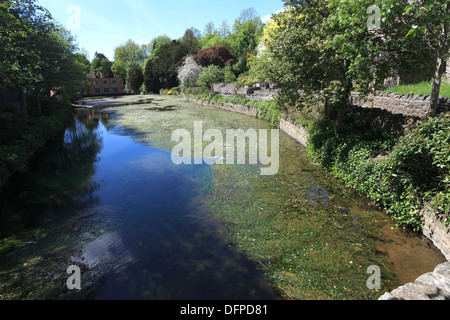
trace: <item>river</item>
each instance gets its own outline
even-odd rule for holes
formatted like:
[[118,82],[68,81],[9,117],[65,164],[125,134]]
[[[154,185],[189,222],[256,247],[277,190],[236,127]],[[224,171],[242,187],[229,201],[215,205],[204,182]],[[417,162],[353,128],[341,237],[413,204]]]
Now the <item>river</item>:
[[[151,300],[222,299],[250,300],[269,299],[374,299],[395,286],[413,280],[445,260],[429,241],[420,236],[395,227],[389,218],[366,199],[346,188],[307,157],[306,150],[285,134],[280,133],[280,161],[278,175],[261,176],[260,165],[174,164],[171,151],[176,143],[170,138],[177,128],[193,132],[195,122],[201,121],[204,129],[274,130],[266,121],[186,102],[177,97],[155,96],[89,99],[84,102],[100,108],[78,109],[66,131],[37,155],[29,171],[16,176],[0,197],[0,299],[147,299]],[[380,266],[383,286],[379,292],[366,287],[367,268],[372,265]],[[71,290],[65,281],[71,276],[66,270],[72,265],[79,266],[81,273],[81,290]]]

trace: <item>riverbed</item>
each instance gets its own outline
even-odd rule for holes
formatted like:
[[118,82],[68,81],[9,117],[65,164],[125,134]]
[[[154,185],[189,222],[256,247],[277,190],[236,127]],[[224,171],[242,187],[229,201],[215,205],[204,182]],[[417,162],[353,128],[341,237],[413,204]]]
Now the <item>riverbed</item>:
[[[261,175],[261,164],[226,164],[208,163],[175,165],[172,151],[178,143],[171,138],[175,130],[185,130],[195,136],[195,123],[201,122],[203,130],[276,130],[263,120],[191,103],[177,97],[147,95],[83,100],[85,104],[94,107],[75,110],[73,121],[64,133],[38,154],[28,172],[15,176],[2,194],[0,217],[0,299],[147,299],[151,300],[194,299],[230,299],[247,300],[270,299],[377,299],[380,295],[429,271],[445,260],[429,241],[421,236],[396,227],[390,218],[366,199],[351,191],[309,159],[304,148],[287,135],[280,133],[279,169],[276,175]],[[67,268],[73,264],[81,269],[81,290],[71,290],[66,286]],[[367,287],[368,270],[373,265],[381,269],[381,290]]]

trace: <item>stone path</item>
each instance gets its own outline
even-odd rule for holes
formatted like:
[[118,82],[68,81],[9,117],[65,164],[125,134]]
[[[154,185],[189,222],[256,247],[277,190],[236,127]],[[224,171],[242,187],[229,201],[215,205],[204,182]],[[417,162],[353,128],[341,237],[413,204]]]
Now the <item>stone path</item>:
[[417,279],[414,283],[409,283],[381,296],[378,300],[450,300],[450,261],[437,266],[434,271],[423,275]]

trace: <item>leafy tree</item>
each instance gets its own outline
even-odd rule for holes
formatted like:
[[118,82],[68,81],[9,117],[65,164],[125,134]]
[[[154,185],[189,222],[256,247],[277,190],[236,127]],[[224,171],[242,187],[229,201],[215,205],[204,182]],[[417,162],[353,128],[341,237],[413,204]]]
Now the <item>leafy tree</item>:
[[158,77],[158,70],[154,61],[154,59],[149,59],[146,63],[146,64],[144,72],[144,83],[146,88],[148,92],[157,93],[161,88],[161,82],[159,78]]
[[[351,92],[356,90],[365,95],[383,87],[383,81],[398,64],[397,62],[403,53],[393,49],[401,36],[392,30],[399,16],[399,6],[387,6],[384,0],[376,2],[382,10],[380,18],[383,22],[375,29],[370,28],[370,14],[368,10],[374,3],[369,0],[317,0],[305,2],[300,0],[285,0],[287,10],[273,17],[273,22],[265,36],[270,38],[270,41],[265,41],[267,56],[265,69],[270,79],[280,84],[284,101],[292,105],[298,105],[300,90],[304,91],[303,97],[313,97],[317,95],[325,97],[325,106],[334,106],[336,113],[336,129],[341,130],[343,117],[347,109]],[[326,116],[331,115],[325,108]]]
[[40,59],[39,51],[34,47],[39,43],[42,34],[47,34],[50,27],[50,13],[41,7],[36,5],[33,0],[19,0],[15,1],[4,1],[0,2],[0,45],[2,49],[0,52],[0,77],[1,85],[5,87],[10,87],[19,88],[20,92],[20,100],[24,123],[28,123],[28,113],[25,95],[25,91],[33,89],[35,84],[41,80],[40,76],[38,72]]
[[121,61],[125,65],[127,69],[134,65],[138,65],[144,63],[147,58],[146,50],[145,46],[140,46],[130,39],[126,43],[115,48],[114,61]]
[[147,89],[153,92],[158,92],[161,88],[168,89],[178,85],[178,70],[188,53],[188,48],[181,42],[174,40],[168,44],[164,44],[159,48],[157,56],[148,60],[145,67],[144,78],[145,84]]
[[228,48],[224,46],[218,46],[214,47],[199,51],[198,54],[194,56],[195,61],[201,65],[202,67],[206,67],[210,65],[214,65],[218,66],[222,68],[234,62],[234,54],[230,52]]
[[111,67],[111,70],[115,76],[119,78],[123,78],[125,84],[129,81],[128,76],[131,69],[136,66],[143,66],[149,54],[149,50],[148,45],[139,45],[130,39],[127,42],[115,48],[114,61]]
[[189,54],[193,54],[197,53],[200,47],[200,41],[201,35],[200,31],[194,28],[189,28],[191,29],[187,29],[180,41],[183,44],[187,47],[188,53]]
[[247,57],[253,53],[260,42],[263,32],[263,24],[260,18],[256,15],[256,11],[252,8],[242,11],[239,18],[235,20],[232,34],[228,37],[228,41],[230,49],[236,56],[239,71],[243,72],[248,70],[247,65]]
[[182,65],[178,70],[178,79],[183,87],[191,87],[195,86],[199,77],[199,76],[203,69],[195,60],[192,56],[187,56],[184,61]]
[[0,48],[0,86],[20,88],[20,99],[24,122],[28,123],[28,113],[26,99],[26,95],[36,95],[38,99],[39,113],[40,109],[39,95],[44,94],[49,95],[50,90],[58,89],[71,94],[79,91],[86,76],[84,72],[86,65],[81,56],[76,55],[77,48],[73,41],[73,37],[53,20],[49,12],[36,4],[34,0],[13,0],[0,2]]
[[88,74],[90,71],[90,61],[86,52],[81,51],[75,53],[75,58],[77,62],[81,67],[84,74]]
[[144,82],[144,77],[143,72],[140,66],[138,65],[134,65],[136,66],[132,66],[128,72],[128,77],[127,75],[128,83],[128,87],[135,93],[139,93],[141,87]]
[[113,72],[114,76],[118,78],[122,78],[126,84],[127,80],[128,70],[126,64],[123,60],[117,60],[115,61],[114,61],[111,67],[111,71]]
[[100,78],[103,74],[103,78],[112,78],[114,77],[114,73],[112,71],[112,62],[102,54],[101,53],[97,53],[91,64],[91,72],[94,73],[97,78]]
[[89,68],[89,62],[85,54],[79,52],[72,35],[61,26],[54,25],[52,31],[46,35],[46,41],[39,44],[38,48],[41,55],[40,73],[41,79],[35,87],[35,94],[39,97],[41,94],[48,95],[51,90],[64,93],[70,96],[73,96],[79,93],[85,84]]
[[224,81],[224,70],[215,65],[211,65],[207,67],[203,69],[203,70],[200,74],[197,83],[200,86],[209,87],[213,84],[215,83],[219,83]]
[[169,44],[172,42],[172,39],[169,37],[165,35],[161,35],[163,36],[159,36],[153,39],[150,44],[150,57],[148,58],[154,58],[158,56],[159,49],[164,45]]
[[217,46],[224,46],[229,47],[229,43],[228,43],[227,39],[222,38],[220,35],[210,35],[212,36],[205,37],[200,39],[201,50],[209,49],[209,48]]

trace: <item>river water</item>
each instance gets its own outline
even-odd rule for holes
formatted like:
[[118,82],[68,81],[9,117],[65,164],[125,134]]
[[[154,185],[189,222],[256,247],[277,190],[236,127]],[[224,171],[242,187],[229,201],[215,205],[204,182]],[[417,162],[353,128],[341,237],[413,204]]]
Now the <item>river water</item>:
[[[332,221],[339,233],[343,228],[340,216],[347,216],[354,232],[364,234],[361,213],[369,211],[376,215],[376,231],[371,231],[376,244],[371,253],[379,257],[400,284],[431,270],[444,259],[426,239],[395,228],[387,217],[369,205],[366,199],[353,194],[308,159],[304,149],[285,135],[281,135],[281,174],[276,177],[259,178],[258,171],[254,166],[233,167],[230,171],[203,163],[199,165],[174,165],[171,156],[172,147],[171,134],[177,127],[192,130],[194,121],[203,121],[205,128],[272,129],[265,121],[208,107],[200,107],[172,97],[146,96],[145,100],[134,98],[119,99],[124,105],[113,105],[118,99],[89,100],[111,106],[107,108],[78,110],[66,131],[36,156],[29,171],[16,176],[1,196],[0,221],[0,299],[240,299],[282,299],[290,296],[276,286],[275,275],[281,274],[260,265],[269,258],[258,260],[240,239],[244,230],[228,229],[231,219],[220,215],[263,206],[268,197],[260,190],[261,199],[254,198],[255,185],[261,182],[275,184],[291,184],[293,192],[300,192],[321,213],[333,203],[334,212],[339,202],[339,217]],[[70,265],[79,266],[81,271],[81,290],[70,290],[65,283],[70,275],[66,272]],[[284,212],[277,200],[283,198],[271,190],[274,200],[263,211],[273,214],[274,206]],[[314,230],[328,228],[324,223],[318,223]],[[294,241],[302,241],[302,236],[297,233]],[[259,222],[248,222],[257,229]],[[352,240],[352,247],[362,244]],[[315,239],[322,243],[332,240]]]

